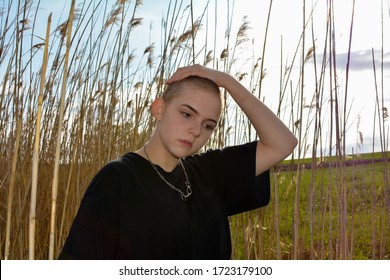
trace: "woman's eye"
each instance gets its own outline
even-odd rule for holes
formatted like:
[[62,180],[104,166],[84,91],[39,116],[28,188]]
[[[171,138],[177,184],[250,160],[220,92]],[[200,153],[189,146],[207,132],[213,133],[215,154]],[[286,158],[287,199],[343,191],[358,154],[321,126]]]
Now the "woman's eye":
[[181,112],[182,116],[185,118],[189,118],[191,115],[189,113],[185,112]]
[[210,131],[214,130],[214,126],[207,124],[203,124],[203,126],[206,130],[210,130]]

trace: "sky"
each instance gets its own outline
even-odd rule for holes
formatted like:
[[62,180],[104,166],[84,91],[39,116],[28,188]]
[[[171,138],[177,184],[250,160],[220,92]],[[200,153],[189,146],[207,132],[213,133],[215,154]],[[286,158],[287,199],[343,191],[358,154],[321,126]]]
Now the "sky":
[[[363,152],[371,152],[373,143],[373,130],[376,93],[372,57],[372,51],[374,51],[376,62],[377,78],[380,84],[380,65],[381,49],[383,45],[383,64],[384,68],[383,81],[384,106],[390,109],[390,15],[389,0],[356,0],[353,27],[351,49],[351,59],[348,80],[348,90],[347,107],[349,112],[347,144],[346,152],[351,154],[353,146],[356,153],[357,130],[361,132],[364,138]],[[281,40],[283,40],[283,58],[284,62],[291,61],[299,41],[302,31],[303,0],[273,0],[264,60],[264,66],[267,70],[267,75],[264,80],[263,97],[264,102],[275,112],[277,107],[279,92],[281,49]],[[246,49],[242,49],[239,55],[243,62],[234,70],[238,72],[246,71],[252,62],[251,56],[261,57],[262,48],[269,4],[269,0],[210,0],[209,18],[211,23],[217,9],[218,18],[217,29],[219,29],[217,42],[223,49],[224,38],[227,28],[226,15],[233,15],[232,34],[236,33],[245,15],[249,23],[250,29],[247,35],[253,39],[253,45]],[[335,18],[336,56],[340,94],[345,92],[347,55],[349,47],[353,0],[333,0],[334,4]],[[143,20],[143,25],[135,31],[141,49],[148,45],[151,40],[158,43],[161,37],[159,28],[162,16],[166,13],[169,0],[144,0],[138,14]],[[327,0],[306,0],[306,19],[313,11],[313,24],[315,37],[317,57],[317,63],[321,63],[326,28]],[[53,22],[55,26],[64,21],[71,1],[67,0],[41,0],[40,16],[42,20],[42,30],[44,30],[48,13],[53,12]],[[312,58],[308,63],[305,75],[305,98],[310,102],[314,92],[315,81]],[[195,18],[202,12],[207,0],[196,0],[194,7]],[[306,39],[307,50],[311,45],[311,28],[307,28]],[[286,110],[281,117],[284,122],[288,122],[289,110]],[[374,140],[375,150],[379,151],[379,140]],[[190,0],[183,0],[185,6],[189,4]],[[388,130],[390,120],[385,123]],[[324,129],[330,124],[324,122]],[[299,59],[295,66],[298,70]],[[148,30],[152,23],[152,31]],[[108,0],[109,4],[116,1]],[[330,114],[326,110],[323,114]],[[382,85],[378,84],[380,91]],[[76,0],[76,5],[81,2]],[[243,80],[243,85],[248,81]],[[383,4],[383,15],[381,8]]]

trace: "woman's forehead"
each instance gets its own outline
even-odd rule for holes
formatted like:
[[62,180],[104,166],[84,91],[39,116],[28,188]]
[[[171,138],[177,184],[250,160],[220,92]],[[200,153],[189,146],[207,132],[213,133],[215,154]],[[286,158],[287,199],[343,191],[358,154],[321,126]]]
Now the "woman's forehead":
[[216,93],[209,90],[201,89],[198,87],[187,87],[180,91],[171,101],[178,105],[185,105],[190,106],[196,110],[200,113],[205,112],[214,112],[219,115],[221,110],[222,104],[220,97]]

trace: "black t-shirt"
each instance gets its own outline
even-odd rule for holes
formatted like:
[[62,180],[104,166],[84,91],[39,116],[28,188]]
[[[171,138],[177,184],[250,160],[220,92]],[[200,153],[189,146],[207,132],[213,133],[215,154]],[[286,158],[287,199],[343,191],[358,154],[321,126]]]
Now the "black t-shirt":
[[[255,165],[256,141],[244,145],[234,146],[219,150],[212,150],[188,157],[183,160],[192,188],[192,194],[186,201],[182,200],[179,193],[168,186],[159,176],[147,160],[135,153],[128,153],[104,166],[96,175],[86,191],[61,253],[58,259],[231,259],[231,243],[228,216],[244,212],[267,205],[270,198],[270,186],[269,171],[255,177]],[[157,169],[167,181],[185,192],[185,175],[179,164],[172,172],[166,172],[157,165]]]

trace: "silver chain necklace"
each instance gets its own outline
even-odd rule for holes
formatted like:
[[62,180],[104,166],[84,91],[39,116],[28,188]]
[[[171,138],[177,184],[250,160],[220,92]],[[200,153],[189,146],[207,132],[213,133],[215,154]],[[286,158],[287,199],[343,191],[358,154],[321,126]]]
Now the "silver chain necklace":
[[146,150],[146,145],[142,147],[144,151],[148,160],[153,168],[162,180],[171,188],[176,191],[180,193],[181,198],[184,202],[192,193],[191,184],[188,177],[186,170],[181,160],[182,159],[179,159],[179,163],[182,168],[186,179],[185,183],[186,189],[186,194],[182,191],[174,186],[166,180],[163,176],[158,170],[156,166],[154,165],[150,159]]

